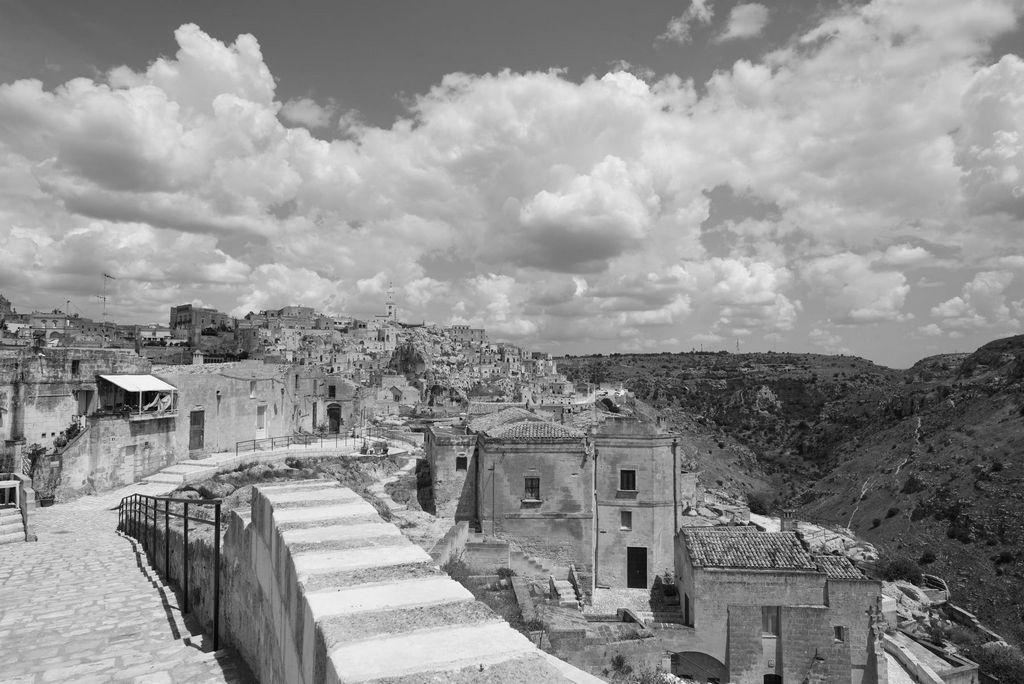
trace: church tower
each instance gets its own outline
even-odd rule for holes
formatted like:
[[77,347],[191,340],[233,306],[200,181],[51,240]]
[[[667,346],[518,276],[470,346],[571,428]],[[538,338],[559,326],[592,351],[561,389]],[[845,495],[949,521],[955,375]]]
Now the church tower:
[[390,281],[387,293],[386,306],[386,310],[385,314],[388,321],[397,322],[397,309],[394,300],[394,290],[393,285]]

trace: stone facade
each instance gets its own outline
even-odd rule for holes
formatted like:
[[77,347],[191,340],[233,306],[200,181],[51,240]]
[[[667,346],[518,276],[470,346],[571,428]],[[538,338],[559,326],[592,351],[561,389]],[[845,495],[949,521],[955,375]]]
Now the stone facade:
[[[627,548],[646,549],[645,587],[651,587],[656,577],[674,571],[674,531],[682,511],[693,499],[693,479],[680,472],[673,475],[673,467],[679,469],[684,465],[675,453],[678,442],[655,424],[634,419],[610,417],[600,425],[594,437],[596,452],[597,567],[595,581],[597,586],[624,587],[629,586]],[[635,490],[623,490],[623,471],[631,471]],[[638,577],[634,577],[633,585],[639,586]]]
[[154,373],[178,388],[178,417],[175,423],[176,440],[181,454],[193,458],[199,458],[214,452],[234,450],[236,442],[292,434],[298,426],[304,393],[310,386],[311,380],[293,372],[289,366],[250,361],[198,366],[161,366],[154,368]]
[[[592,496],[593,460],[586,452],[582,434],[563,428],[563,433],[552,429],[549,436],[518,435],[507,431],[527,423],[517,423],[493,434],[483,433],[475,461],[480,523],[487,533],[493,528],[495,536],[512,541],[528,555],[549,560],[559,566],[575,563],[578,567],[590,569],[593,563],[593,500]],[[546,428],[561,427],[551,423],[538,423]],[[531,491],[530,484],[536,482],[536,491]],[[549,433],[538,429],[537,435]]]
[[425,434],[424,448],[430,472],[436,515],[461,521],[471,521],[477,519],[476,500],[476,477],[477,467],[476,453],[477,435],[466,433],[465,429],[452,428],[448,429],[431,427]]
[[72,348],[25,348],[15,351],[0,352],[0,433],[6,453],[11,456],[23,446],[36,443],[49,449],[61,432],[97,408],[97,374],[144,374],[150,371],[149,361],[130,350]]
[[[492,412],[481,410],[488,405],[470,404],[471,421],[463,427],[430,429],[425,442],[437,515],[478,522],[483,532],[508,540],[531,556],[551,561],[560,567],[573,563],[589,570],[597,566],[595,581],[600,587],[652,586],[658,576],[671,572],[674,566],[674,532],[678,513],[693,502],[696,480],[681,452],[674,458],[673,437],[652,423],[632,417],[609,417],[591,438],[569,427],[543,420],[540,416],[512,404],[498,404]],[[528,501],[525,490],[527,477],[539,479],[540,501]],[[511,436],[515,429],[525,433],[547,430],[560,437]],[[632,471],[631,490],[621,490],[623,470]],[[632,576],[628,558],[632,552],[634,565]],[[673,478],[673,467],[681,470]],[[644,556],[641,564],[635,554]]]
[[801,551],[800,543],[793,533],[748,533],[752,535],[785,536],[780,546],[791,545],[804,562],[792,563],[778,548],[770,549],[762,558],[752,557],[746,567],[717,567],[695,556],[692,535],[723,535],[720,541],[723,548],[741,544],[733,528],[710,528],[695,532],[683,528],[677,546],[676,579],[685,618],[694,629],[685,646],[688,652],[711,656],[721,667],[720,674],[710,675],[737,684],[762,684],[766,675],[779,675],[782,681],[804,681],[812,672],[825,674],[824,681],[875,684],[886,679],[878,670],[870,614],[878,602],[881,585],[858,574],[847,561],[845,570],[836,571],[837,563],[820,561]]

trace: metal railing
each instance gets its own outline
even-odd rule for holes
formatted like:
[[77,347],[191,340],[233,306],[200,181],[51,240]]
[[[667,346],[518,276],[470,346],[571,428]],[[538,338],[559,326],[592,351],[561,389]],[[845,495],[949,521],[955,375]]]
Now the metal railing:
[[236,456],[248,452],[286,448],[293,445],[321,449],[329,447],[355,446],[357,442],[366,442],[371,440],[398,441],[406,443],[413,447],[419,446],[415,433],[369,425],[356,430],[356,434],[349,433],[330,433],[322,435],[301,433],[291,435],[247,440],[236,442],[235,450]]
[[[190,608],[189,589],[189,522],[193,522],[213,525],[214,529],[213,558],[213,649],[218,650],[219,635],[220,579],[221,572],[220,561],[221,499],[188,499],[134,494],[122,499],[119,505],[118,531],[137,540],[151,557],[152,566],[156,569],[157,553],[157,530],[161,513],[163,518],[164,536],[164,580],[170,583],[170,522],[172,518],[181,520],[183,524],[183,556],[181,586],[184,599],[181,613],[187,614]],[[189,515],[189,507],[213,507],[213,520]],[[173,511],[170,504],[181,504],[181,512]]]
[[236,455],[250,451],[269,450],[284,448],[294,445],[323,448],[333,446],[337,448],[343,445],[352,443],[356,438],[343,433],[336,433],[321,435],[299,433],[286,436],[272,437],[240,441],[236,443],[235,451]]

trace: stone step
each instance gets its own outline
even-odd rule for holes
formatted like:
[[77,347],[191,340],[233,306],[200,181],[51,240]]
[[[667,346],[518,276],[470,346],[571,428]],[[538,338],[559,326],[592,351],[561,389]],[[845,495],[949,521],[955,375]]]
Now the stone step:
[[470,666],[487,666],[534,652],[533,643],[502,621],[480,625],[462,625],[399,635],[335,647],[329,654],[337,672],[344,672],[348,682],[359,682],[455,670]]
[[184,476],[181,474],[176,474],[159,472],[143,479],[144,482],[154,484],[158,483],[163,484],[174,484],[179,485],[184,484]]
[[19,517],[8,517],[0,519],[0,534],[10,533],[10,532],[23,528],[23,520]]
[[0,520],[7,518],[21,518],[21,513],[20,508],[12,506],[8,507],[0,508]]
[[25,541],[25,537],[24,532],[19,530],[11,533],[0,533],[0,544],[5,544]]

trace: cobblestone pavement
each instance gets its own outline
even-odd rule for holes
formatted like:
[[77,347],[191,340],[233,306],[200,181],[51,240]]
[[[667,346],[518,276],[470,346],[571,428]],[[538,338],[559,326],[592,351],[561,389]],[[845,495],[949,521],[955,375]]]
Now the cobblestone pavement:
[[242,660],[229,650],[214,651],[191,631],[182,616],[175,593],[163,585],[142,552],[137,552],[132,541],[116,533],[118,501],[129,493],[163,494],[168,486],[143,484],[31,511],[38,542],[0,545],[0,683],[82,682],[105,682],[253,682]]

